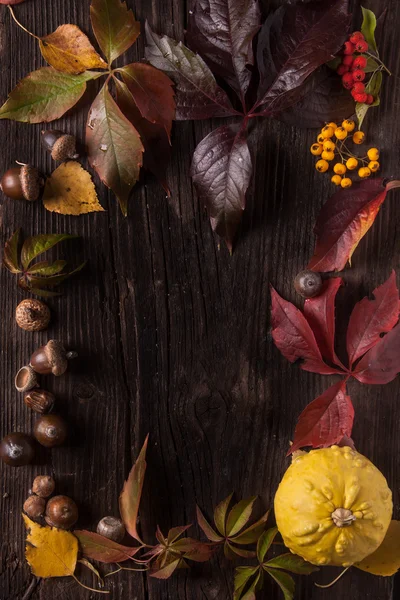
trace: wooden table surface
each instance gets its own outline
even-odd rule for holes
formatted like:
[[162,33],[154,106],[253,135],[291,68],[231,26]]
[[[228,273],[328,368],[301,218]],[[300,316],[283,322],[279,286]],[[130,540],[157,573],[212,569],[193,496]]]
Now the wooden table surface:
[[[212,233],[207,216],[194,193],[188,173],[194,147],[219,121],[177,123],[174,128],[172,161],[168,175],[173,194],[170,202],[152,176],[144,175],[132,194],[128,219],[122,217],[114,197],[96,180],[99,196],[107,212],[70,218],[46,212],[40,201],[33,204],[0,198],[1,247],[18,226],[27,234],[65,232],[81,235],[81,240],[65,243],[61,252],[76,265],[83,257],[89,261],[86,271],[65,286],[63,296],[49,302],[54,315],[49,331],[32,334],[18,329],[13,318],[15,307],[24,296],[9,271],[0,270],[0,320],[1,436],[13,430],[30,432],[35,419],[13,387],[15,371],[27,362],[33,349],[54,337],[79,351],[80,358],[66,376],[45,383],[57,396],[58,410],[70,423],[71,434],[67,446],[40,453],[39,464],[15,469],[0,465],[1,541],[0,600],[82,600],[96,597],[69,579],[34,581],[24,558],[24,530],[20,512],[35,474],[54,474],[58,492],[73,496],[80,508],[79,526],[94,529],[98,519],[107,514],[118,515],[118,494],[148,431],[150,435],[148,468],[141,513],[142,534],[151,541],[157,524],[163,529],[194,522],[196,502],[207,513],[233,490],[239,498],[259,494],[260,509],[270,507],[279,481],[289,462],[285,456],[299,412],[336,379],[306,373],[284,359],[272,343],[269,318],[269,282],[286,298],[298,302],[291,280],[307,263],[313,248],[313,226],[319,209],[332,190],[329,178],[315,172],[309,150],[316,132],[283,125],[277,121],[260,120],[250,139],[256,177],[252,179],[239,240],[233,257]],[[354,437],[358,450],[368,456],[384,473],[394,493],[394,517],[399,518],[400,378],[386,386],[362,386],[355,381],[349,386],[356,412]],[[400,274],[400,193],[391,192],[374,225],[355,253],[353,266],[344,272],[346,287],[339,293],[338,328],[342,340],[352,305],[384,281],[394,267]],[[232,597],[233,567],[219,555],[209,564],[201,564],[162,583],[141,573],[122,573],[109,580],[110,598],[121,600],[228,600]],[[385,85],[381,106],[368,114],[366,125],[368,139],[382,149],[383,175],[399,177],[400,121],[398,117],[400,3],[396,0],[364,0],[366,6],[378,12],[386,5],[388,13],[380,45],[384,60],[395,74]],[[327,568],[315,576],[297,578],[296,600],[393,600],[400,597],[400,584],[393,578],[376,578],[353,568],[333,589],[318,590],[313,581],[329,582],[338,571]],[[20,78],[44,64],[35,41],[12,23],[6,7],[0,7],[0,98],[2,102]],[[30,0],[16,8],[19,19],[39,36],[52,31],[61,23],[76,23],[89,33],[89,0]],[[0,121],[0,173],[17,160],[34,164],[47,174],[54,166],[39,144],[41,126]],[[156,30],[182,39],[191,0],[128,0],[142,24],[147,19]],[[85,100],[56,126],[83,138],[86,112],[95,83]],[[259,600],[283,598],[276,585],[267,581]],[[143,57],[144,37],[126,55],[130,61]],[[263,0],[263,10],[279,4]],[[81,573],[84,582],[92,584],[92,576]]]

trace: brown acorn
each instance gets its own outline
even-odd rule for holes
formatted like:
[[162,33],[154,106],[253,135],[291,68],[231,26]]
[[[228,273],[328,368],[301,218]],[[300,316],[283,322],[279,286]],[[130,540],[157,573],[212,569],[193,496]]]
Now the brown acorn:
[[37,388],[38,389],[33,389],[25,393],[24,400],[25,404],[31,409],[36,412],[43,414],[51,411],[55,401],[55,396],[50,392],[46,390]]
[[46,504],[46,500],[43,498],[36,495],[30,495],[25,501],[23,507],[24,512],[31,518],[37,518],[43,515],[45,510]]
[[37,420],[34,425],[33,435],[40,444],[46,447],[53,447],[62,445],[65,441],[67,437],[68,430],[66,422],[60,416],[53,414],[49,415],[41,415]]
[[19,327],[27,331],[40,331],[46,329],[50,321],[51,316],[49,308],[42,301],[35,299],[25,299],[17,306],[15,315],[16,321]]
[[18,372],[15,378],[15,386],[18,391],[23,393],[28,391],[34,388],[38,387],[37,377],[36,373],[30,365],[28,365],[21,368]]
[[304,298],[311,298],[317,296],[321,291],[323,283],[320,273],[308,270],[299,272],[294,281],[294,285],[296,292]]
[[54,479],[50,476],[46,475],[40,475],[35,478],[32,485],[32,492],[38,496],[42,498],[48,498],[54,491],[55,487],[55,483]]
[[58,130],[45,130],[41,132],[42,138],[41,138],[43,146],[51,153],[53,160],[62,162],[69,159],[75,159],[79,157],[76,151],[76,141],[75,137]]
[[126,531],[125,527],[121,519],[111,516],[107,516],[102,518],[99,522],[97,526],[97,533],[109,539],[119,543],[124,539]]
[[17,467],[26,465],[33,461],[35,451],[34,450],[34,441],[32,437],[24,433],[18,432],[14,432],[5,436],[0,443],[0,457],[3,462],[11,466]]
[[45,520],[49,526],[64,529],[68,529],[74,525],[78,519],[78,508],[75,502],[70,497],[59,495],[50,499],[47,504],[46,509]]
[[34,201],[38,199],[43,182],[38,170],[34,167],[30,165],[21,165],[21,166],[10,168],[2,177],[0,181],[0,188],[5,195],[13,199],[25,199],[29,201]]
[[69,360],[77,356],[77,352],[67,352],[62,343],[56,340],[50,340],[46,345],[39,348],[34,352],[30,360],[30,365],[34,370],[35,372],[46,375],[51,374],[58,376],[63,375],[67,369]]

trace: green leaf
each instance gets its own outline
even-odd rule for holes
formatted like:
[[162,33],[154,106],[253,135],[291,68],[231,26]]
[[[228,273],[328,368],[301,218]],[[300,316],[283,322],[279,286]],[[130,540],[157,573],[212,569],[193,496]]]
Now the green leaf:
[[101,77],[102,73],[87,71],[79,75],[75,75],[59,72],[51,67],[45,67],[33,72],[23,79],[10,94],[8,99],[0,109],[0,119],[10,119],[16,121],[33,123],[48,122],[59,118],[66,112],[75,105],[85,92],[87,81]]
[[235,569],[234,586],[234,593],[233,600],[239,600],[242,598],[242,594],[252,576],[255,576],[258,571],[259,573],[259,567],[249,567],[245,566],[243,567],[238,567]]
[[282,571],[277,570],[268,568],[267,570],[264,566],[265,571],[269,573],[269,574],[276,582],[280,587],[284,595],[284,600],[293,600],[295,588],[295,583],[292,577],[288,574]]
[[163,579],[163,580],[167,579],[172,576],[172,575],[179,566],[181,562],[180,558],[174,560],[162,568],[157,570],[150,573],[150,576],[159,579]]
[[259,584],[262,577],[262,573],[260,571],[257,576],[253,582],[250,587],[242,597],[242,600],[256,600],[256,598],[255,591],[261,589]]
[[256,551],[246,550],[240,547],[237,547],[232,544],[228,542],[225,543],[229,546],[230,556],[232,556],[231,552],[232,553],[243,558],[254,558],[256,555]]
[[147,465],[145,460],[148,441],[148,436],[147,436],[137,460],[131,470],[127,480],[124,485],[119,501],[120,511],[121,517],[129,534],[138,541],[142,543],[137,530],[137,520],[141,496],[144,480]]
[[203,514],[198,506],[196,506],[197,520],[200,527],[206,536],[210,541],[217,542],[221,542],[224,538],[218,535],[211,526],[205,518]]
[[375,32],[377,24],[375,14],[371,10],[361,7],[363,15],[363,21],[361,29],[361,32],[364,36],[369,46],[369,48],[376,52],[377,52],[377,47],[375,37]]
[[267,563],[263,563],[263,567],[281,569],[289,571],[296,574],[307,575],[319,570],[319,569],[299,556],[290,553],[286,553],[271,559]]
[[21,251],[21,261],[23,269],[26,271],[31,263],[36,257],[45,252],[64,240],[71,239],[75,239],[80,236],[65,234],[42,234],[26,238]]
[[28,291],[32,294],[45,298],[50,298],[54,297],[61,296],[61,293],[48,290],[46,290],[30,287]]
[[236,504],[231,510],[228,516],[226,528],[227,536],[232,536],[239,532],[250,519],[253,508],[254,503],[257,499],[257,495],[248,499],[245,499]]
[[233,492],[215,508],[214,513],[214,521],[218,531],[224,536],[226,535],[226,514],[229,506],[233,496]]
[[246,529],[240,534],[233,538],[236,544],[249,544],[254,543],[258,540],[264,529],[266,522],[268,518],[269,512],[268,510],[258,521]]
[[263,563],[266,555],[276,536],[278,532],[277,526],[268,530],[262,534],[258,541],[257,548],[257,556],[260,563]]
[[63,260],[58,260],[51,263],[48,261],[43,261],[36,263],[32,266],[31,266],[27,272],[29,274],[38,274],[44,276],[48,276],[55,275],[59,273],[63,270],[67,263],[67,261]]
[[18,252],[19,241],[21,229],[18,229],[11,237],[6,243],[3,254],[3,263],[6,268],[12,273],[17,274],[22,272],[19,267]]
[[60,284],[68,278],[75,274],[79,272],[84,268],[88,261],[83,261],[77,268],[70,272],[52,276],[45,277],[29,276],[29,282],[32,287],[54,287]]
[[367,60],[367,64],[364,70],[365,70],[366,73],[373,73],[379,69],[380,69],[380,65],[376,62],[376,60],[371,57],[365,56],[367,55],[361,55],[364,56]]
[[325,64],[329,67],[329,68],[335,71],[337,71],[337,69],[342,62],[342,58],[341,56],[337,56]]
[[107,58],[108,62],[111,63],[122,54],[127,51],[136,40],[140,33],[140,23],[136,21],[132,10],[128,9],[126,3],[119,0],[93,0],[90,9],[91,20],[94,33],[100,47]]
[[142,165],[144,149],[139,134],[133,125],[123,114],[113,99],[106,84],[104,85],[91,107],[88,118],[86,133],[86,139],[89,161],[91,165],[97,172],[102,181],[115,193],[119,201],[122,212],[126,217],[128,200],[131,191],[139,177],[140,169]]
[[372,76],[365,88],[365,92],[374,96],[375,100],[371,105],[364,104],[360,103],[356,103],[356,113],[359,125],[359,129],[361,129],[362,125],[369,108],[380,105],[380,100],[379,93],[381,88],[383,76],[382,75],[382,71],[379,70]]
[[186,531],[192,526],[190,525],[186,525],[188,526],[182,526],[171,528],[168,533],[167,540],[167,544],[171,544],[176,540]]

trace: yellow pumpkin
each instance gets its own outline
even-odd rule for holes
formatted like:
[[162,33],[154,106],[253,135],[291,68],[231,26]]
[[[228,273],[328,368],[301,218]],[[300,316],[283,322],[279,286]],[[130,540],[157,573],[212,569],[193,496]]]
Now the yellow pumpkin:
[[392,494],[383,475],[367,458],[348,447],[333,446],[329,448],[314,450],[296,457],[286,472],[278,488],[274,503],[277,526],[285,544],[292,552],[317,565],[333,565],[347,567],[362,560],[376,550],[383,540],[391,520],[393,507]]

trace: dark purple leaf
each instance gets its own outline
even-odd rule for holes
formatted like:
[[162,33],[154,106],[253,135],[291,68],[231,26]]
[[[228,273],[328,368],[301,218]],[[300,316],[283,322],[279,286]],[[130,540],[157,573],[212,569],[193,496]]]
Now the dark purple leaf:
[[241,220],[245,204],[245,195],[251,178],[252,166],[251,158],[244,129],[234,125],[225,125],[215,130],[202,140],[195,150],[191,168],[191,172],[195,186],[199,195],[209,212],[212,226],[214,231],[223,238],[231,253],[234,238]]

